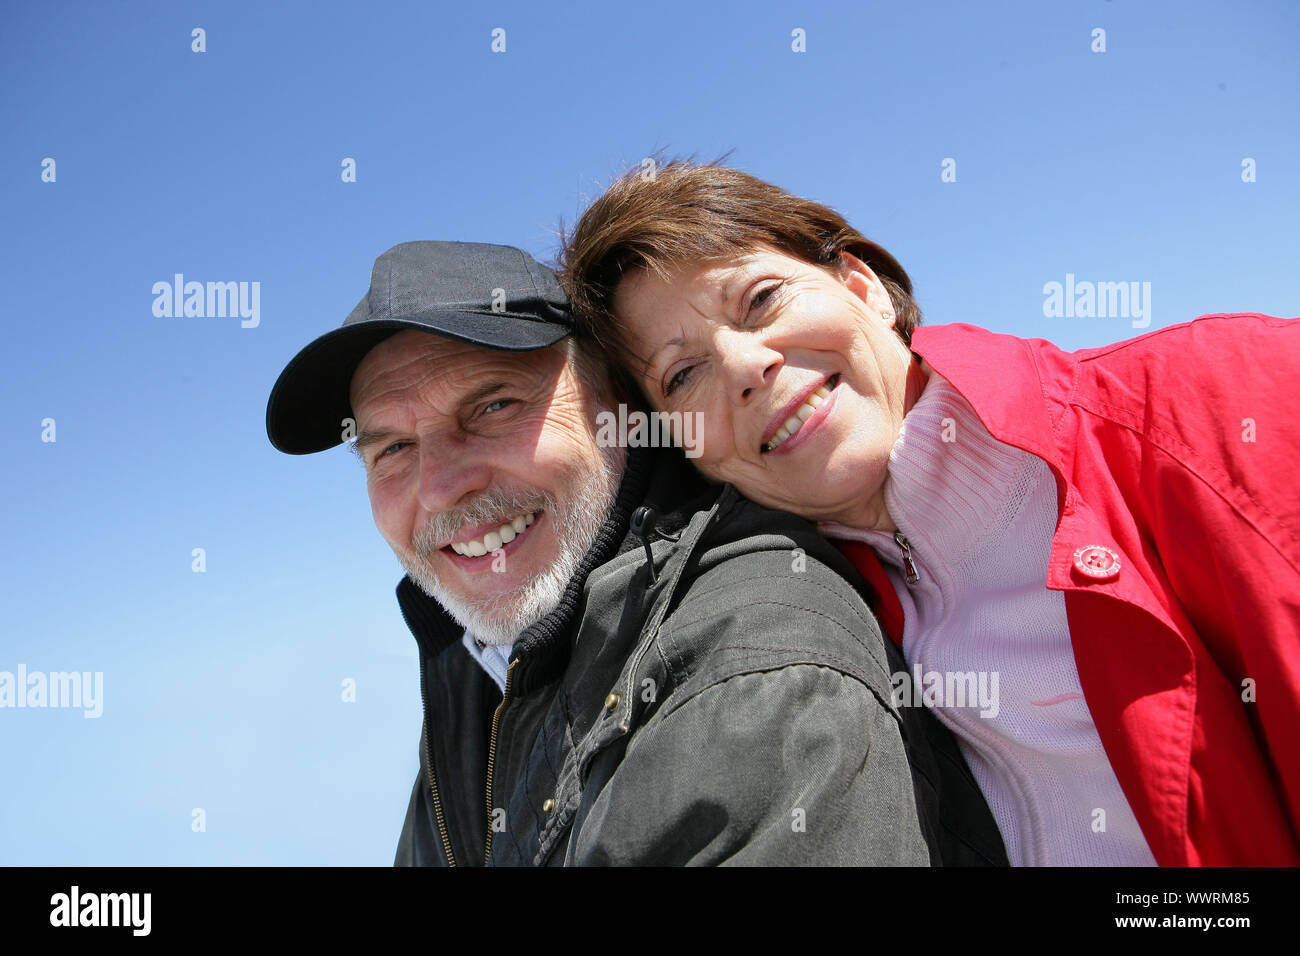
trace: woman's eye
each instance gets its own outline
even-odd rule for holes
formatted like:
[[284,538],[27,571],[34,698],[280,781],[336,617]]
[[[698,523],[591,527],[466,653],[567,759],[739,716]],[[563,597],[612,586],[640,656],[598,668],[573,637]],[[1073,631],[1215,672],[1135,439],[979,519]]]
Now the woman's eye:
[[767,303],[782,284],[781,282],[776,282],[763,287],[758,290],[751,299],[748,312],[752,313]]
[[668,381],[665,387],[665,396],[670,395],[679,387],[685,384],[689,380],[690,372],[696,367],[692,365],[684,367],[676,372]]

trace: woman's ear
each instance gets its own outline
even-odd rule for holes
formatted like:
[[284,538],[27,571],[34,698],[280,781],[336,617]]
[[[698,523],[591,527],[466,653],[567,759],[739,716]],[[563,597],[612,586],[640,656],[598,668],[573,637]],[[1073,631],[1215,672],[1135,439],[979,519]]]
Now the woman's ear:
[[850,291],[859,298],[891,328],[895,326],[894,306],[888,292],[874,272],[860,259],[846,250],[840,250],[837,266],[837,275]]

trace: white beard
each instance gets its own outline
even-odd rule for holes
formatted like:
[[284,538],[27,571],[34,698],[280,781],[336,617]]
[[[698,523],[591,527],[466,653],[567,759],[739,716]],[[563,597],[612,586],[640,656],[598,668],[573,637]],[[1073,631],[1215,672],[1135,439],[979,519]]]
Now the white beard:
[[[567,585],[612,509],[625,464],[625,448],[600,448],[600,466],[569,490],[564,503],[539,490],[490,489],[469,505],[432,516],[414,538],[416,556],[393,549],[412,581],[442,606],[483,645],[512,645],[522,631],[557,608]],[[476,599],[467,599],[445,588],[429,569],[427,556],[463,526],[540,510],[547,513],[559,543],[559,557],[545,571],[511,589]]]

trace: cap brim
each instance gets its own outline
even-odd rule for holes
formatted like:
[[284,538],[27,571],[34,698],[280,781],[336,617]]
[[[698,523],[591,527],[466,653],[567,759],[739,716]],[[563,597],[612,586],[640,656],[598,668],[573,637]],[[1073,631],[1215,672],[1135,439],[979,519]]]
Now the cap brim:
[[349,395],[352,376],[365,355],[380,342],[402,329],[413,329],[500,351],[529,351],[553,345],[571,332],[563,326],[533,319],[521,321],[518,315],[451,312],[439,312],[405,318],[363,321],[332,330],[307,345],[287,364],[272,388],[267,408],[266,427],[272,446],[285,453],[300,455],[326,450],[345,442],[345,419],[353,418]]

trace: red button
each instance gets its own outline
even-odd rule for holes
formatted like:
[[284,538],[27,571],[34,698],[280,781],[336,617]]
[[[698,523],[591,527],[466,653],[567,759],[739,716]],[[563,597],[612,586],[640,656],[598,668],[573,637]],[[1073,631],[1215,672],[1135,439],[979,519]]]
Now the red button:
[[1118,575],[1120,568],[1120,563],[1116,554],[1108,548],[1098,545],[1094,545],[1080,548],[1074,552],[1073,559],[1075,567],[1082,573],[1090,577],[1101,580],[1113,578]]

